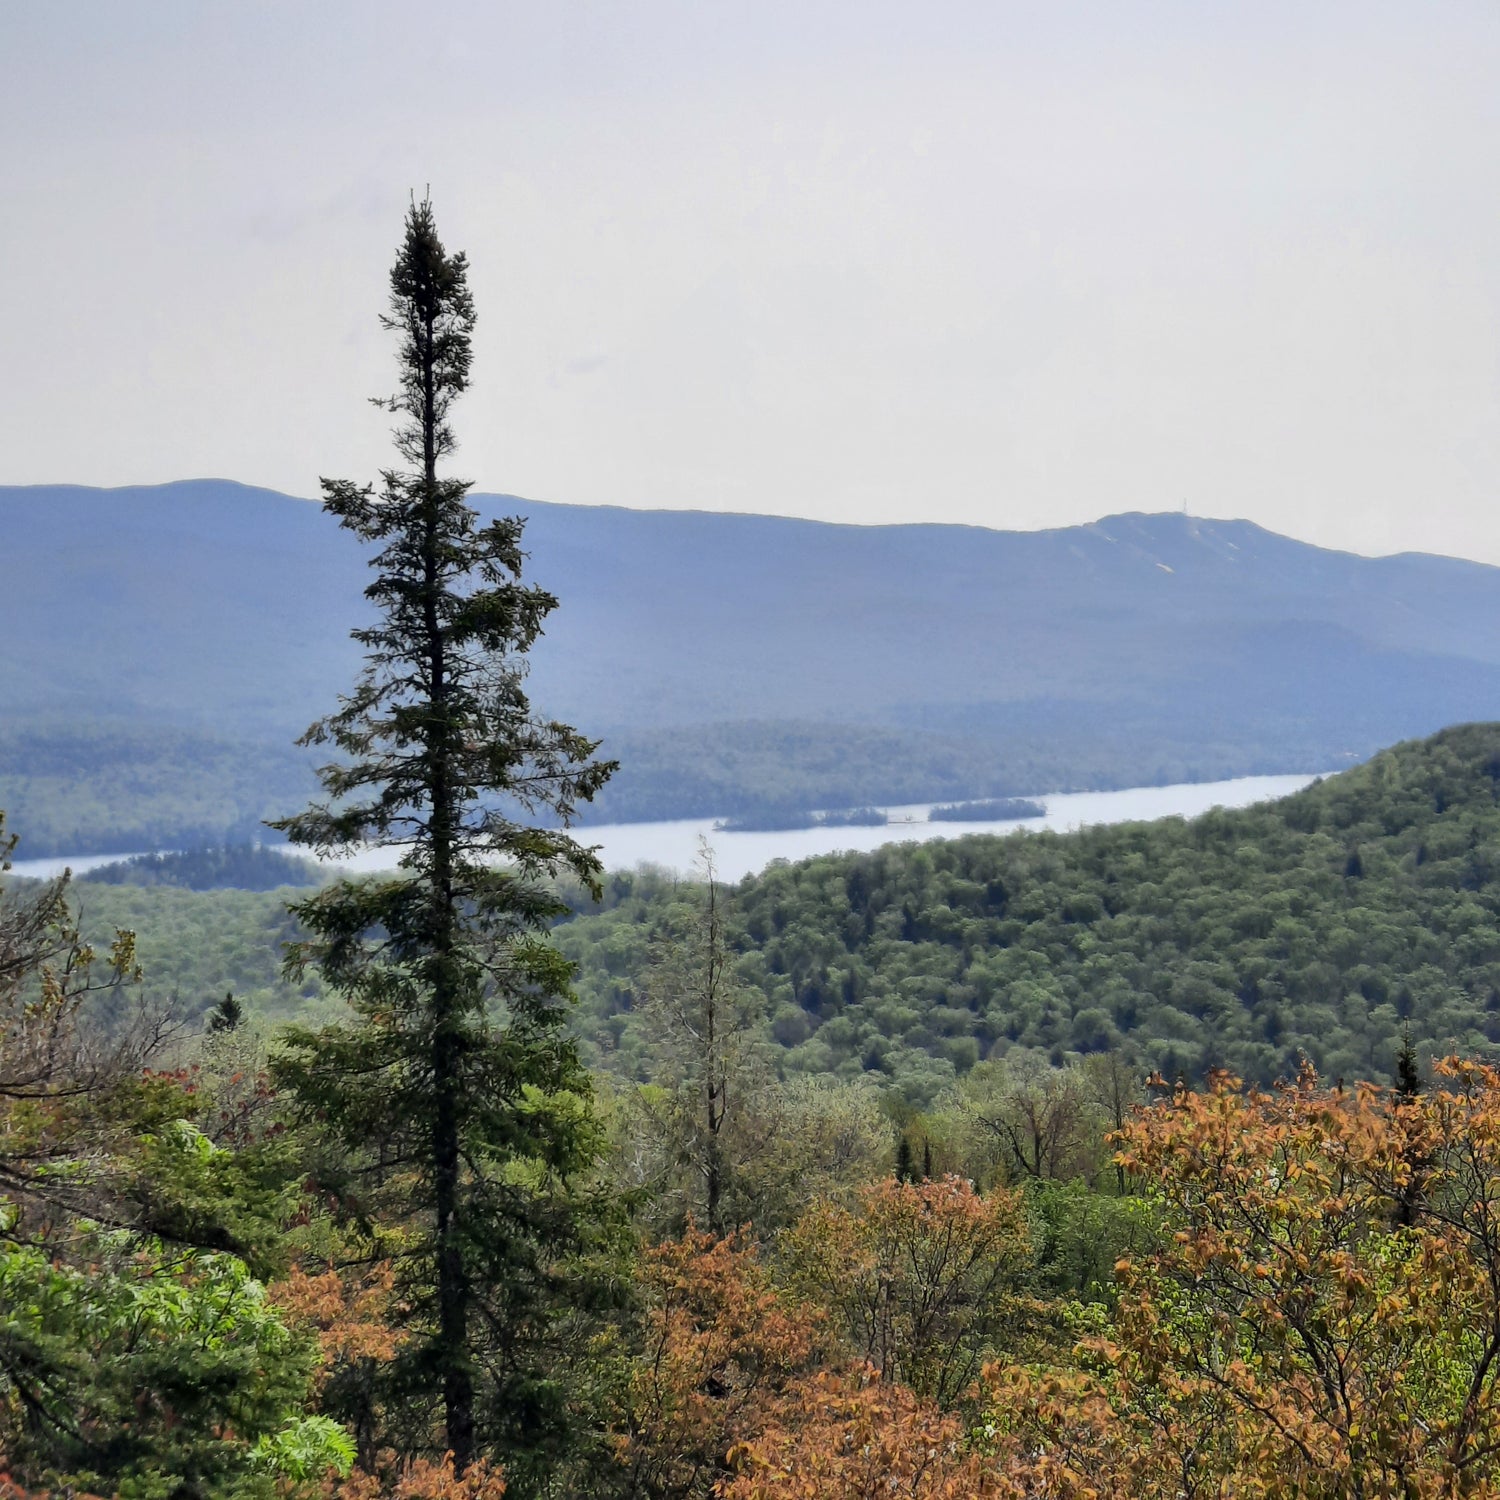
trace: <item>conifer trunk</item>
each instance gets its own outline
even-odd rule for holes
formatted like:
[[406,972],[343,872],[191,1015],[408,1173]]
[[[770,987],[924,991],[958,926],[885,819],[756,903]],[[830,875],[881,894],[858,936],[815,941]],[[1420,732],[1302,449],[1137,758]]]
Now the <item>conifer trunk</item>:
[[427,745],[434,924],[431,967],[432,1057],[434,1102],[432,1158],[437,1245],[437,1281],[439,1324],[438,1358],[442,1377],[446,1441],[458,1473],[462,1474],[474,1457],[473,1381],[468,1362],[469,1296],[460,1222],[459,1046],[462,998],[456,991],[454,953],[453,827],[456,811],[451,783],[446,661],[438,601],[442,583],[438,556],[437,421],[434,373],[433,304],[423,309],[421,339],[423,473],[425,509],[423,544],[423,624],[428,643],[431,716]]

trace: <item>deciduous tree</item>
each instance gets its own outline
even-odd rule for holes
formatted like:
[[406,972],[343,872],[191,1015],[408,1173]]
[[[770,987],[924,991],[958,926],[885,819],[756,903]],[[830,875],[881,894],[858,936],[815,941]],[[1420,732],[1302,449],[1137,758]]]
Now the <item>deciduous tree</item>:
[[[1120,1135],[1122,1163],[1154,1188],[1168,1230],[1157,1253],[1123,1261],[1117,1323],[1095,1346],[1138,1444],[1177,1454],[1176,1491],[1219,1494],[1223,1485],[1338,1500],[1377,1496],[1491,1495],[1500,1476],[1500,1075],[1481,1064],[1452,1061],[1438,1066],[1437,1087],[1416,1095],[1373,1088],[1325,1088],[1311,1072],[1273,1093],[1248,1092],[1221,1074],[1201,1093],[1179,1088],[1173,1098],[1136,1116]],[[1416,1170],[1423,1176],[1420,1195],[1410,1193]]]
[[764,1427],[775,1397],[822,1352],[822,1331],[817,1312],[781,1297],[754,1249],[736,1236],[720,1238],[691,1227],[685,1234],[646,1253],[639,1272],[646,1305],[644,1345],[628,1371],[617,1419],[616,1455],[624,1471],[626,1494],[662,1500],[684,1500],[710,1494],[727,1475],[729,1448]]
[[1001,1189],[983,1198],[964,1180],[951,1176],[913,1183],[886,1179],[862,1188],[854,1211],[830,1202],[814,1205],[780,1243],[791,1283],[805,1298],[827,1308],[856,1363],[868,1363],[883,1379],[899,1381],[946,1406],[959,1399],[999,1347],[1015,1346],[1032,1318],[1023,1292],[1033,1257],[1020,1194]]

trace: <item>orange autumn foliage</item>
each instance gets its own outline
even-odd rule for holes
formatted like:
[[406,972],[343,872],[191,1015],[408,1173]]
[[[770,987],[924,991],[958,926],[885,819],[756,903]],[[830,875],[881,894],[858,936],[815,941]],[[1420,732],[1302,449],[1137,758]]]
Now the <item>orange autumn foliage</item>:
[[726,1471],[727,1450],[763,1423],[766,1404],[795,1376],[808,1368],[820,1350],[821,1332],[816,1315],[779,1298],[753,1249],[737,1235],[722,1239],[690,1228],[684,1235],[647,1253],[640,1274],[648,1304],[646,1345],[631,1369],[619,1416],[614,1452],[625,1470],[628,1494],[667,1497],[706,1495]]
[[1128,1448],[1117,1440],[1124,1430],[1095,1382],[1072,1373],[1039,1375],[1017,1368],[992,1367],[983,1374],[987,1397],[1005,1419],[966,1419],[867,1369],[840,1374],[824,1372],[795,1383],[782,1395],[762,1432],[733,1451],[736,1475],[720,1484],[720,1500],[1001,1500],[1125,1500],[1133,1495],[1173,1495],[1170,1485],[1153,1485],[1164,1473],[1157,1454]]
[[1167,1230],[1159,1252],[1118,1267],[1121,1297],[1112,1337],[1090,1343],[1129,1445],[1163,1457],[1162,1487],[1140,1494],[1291,1494],[1329,1500],[1368,1496],[1489,1496],[1500,1493],[1500,1071],[1452,1059],[1439,1066],[1436,1088],[1413,1098],[1369,1087],[1326,1090],[1308,1070],[1296,1083],[1265,1094],[1220,1075],[1202,1093],[1179,1088],[1170,1100],[1138,1114],[1116,1137],[1124,1169],[1154,1185]]
[[[957,1178],[936,1182],[875,1184],[863,1195],[858,1215],[834,1209],[814,1210],[782,1246],[803,1302],[778,1293],[756,1253],[738,1239],[718,1240],[695,1231],[648,1254],[642,1276],[649,1300],[647,1345],[633,1366],[624,1433],[616,1440],[629,1494],[680,1497],[718,1495],[740,1500],[798,1500],[805,1496],[910,1496],[914,1500],[1020,1495],[1021,1447],[1011,1440],[1002,1466],[996,1450],[970,1443],[963,1420],[897,1378],[909,1372],[946,1373],[955,1393],[958,1372],[977,1374],[979,1353],[989,1345],[1030,1256],[1018,1197],[1006,1193],[983,1199]],[[825,1336],[830,1323],[845,1329],[850,1312],[883,1277],[870,1306],[888,1361],[883,1371],[861,1362],[847,1371],[814,1367],[835,1351]],[[809,1298],[820,1291],[829,1305],[817,1309]]]
[[358,1470],[345,1479],[331,1482],[323,1488],[326,1500],[502,1500],[507,1485],[499,1471],[482,1462],[471,1464],[461,1476],[455,1473],[451,1454],[445,1454],[441,1461],[433,1462],[419,1458],[397,1466],[388,1454],[376,1475]]
[[1037,1500],[1181,1500],[1219,1491],[1203,1490],[1184,1477],[1177,1451],[1155,1439],[1147,1424],[1128,1421],[1121,1414],[1122,1392],[1118,1384],[1078,1370],[989,1366],[982,1383],[988,1412],[982,1426],[1001,1472],[1014,1489],[1007,1492]]
[[1123,1167],[1153,1195],[1163,1227],[1156,1250],[1120,1263],[1118,1311],[1081,1342],[1073,1368],[987,1367],[967,1421],[897,1384],[830,1372],[789,1382],[763,1407],[763,1424],[734,1448],[738,1472],[720,1483],[724,1500],[871,1500],[891,1496],[952,1500],[969,1495],[1034,1500],[1222,1500],[1232,1497],[1305,1497],[1309,1500],[1495,1500],[1500,1494],[1500,1070],[1453,1060],[1439,1066],[1437,1087],[1414,1098],[1368,1087],[1326,1090],[1310,1073],[1275,1092],[1247,1091],[1225,1076],[1138,1114],[1116,1138]]
[[821,1372],[787,1390],[766,1428],[730,1454],[739,1472],[718,1489],[724,1500],[927,1500],[984,1500],[1021,1494],[986,1453],[970,1445],[963,1422],[901,1385],[884,1380],[871,1369],[844,1375]]
[[292,1324],[313,1331],[319,1352],[318,1381],[320,1388],[340,1366],[366,1361],[381,1363],[394,1359],[404,1336],[388,1322],[394,1299],[394,1267],[384,1261],[358,1276],[345,1275],[333,1269],[313,1275],[298,1267],[269,1288],[269,1296]]

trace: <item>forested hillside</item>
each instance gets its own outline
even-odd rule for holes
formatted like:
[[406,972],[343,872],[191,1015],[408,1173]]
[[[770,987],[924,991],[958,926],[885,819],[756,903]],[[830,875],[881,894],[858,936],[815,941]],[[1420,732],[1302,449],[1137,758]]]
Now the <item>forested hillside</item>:
[[72,885],[70,900],[86,939],[102,949],[119,927],[133,931],[143,974],[141,994],[147,1004],[166,1008],[183,1021],[194,1025],[228,990],[267,1023],[307,1017],[324,992],[315,974],[295,986],[282,978],[283,946],[303,935],[286,906],[307,892],[290,886],[268,892],[225,889],[198,891],[171,885],[107,884],[78,881]]
[[[1246,523],[1138,513],[1043,533],[950,526],[839,527],[777,517],[551,505],[509,496],[473,497],[483,515],[522,512],[536,579],[564,601],[534,652],[534,691],[548,711],[594,725],[623,767],[587,814],[595,820],[720,815],[773,806],[826,807],[983,797],[1341,767],[1399,739],[1500,710],[1500,569],[1416,554],[1372,560],[1313,548]],[[7,568],[0,627],[9,648],[0,664],[0,801],[25,833],[24,855],[170,846],[232,836],[299,804],[311,786],[308,758],[290,744],[357,665],[348,629],[361,618],[364,557],[312,504],[220,480],[105,491],[63,486],[0,489]]]
[[[881,1076],[924,1098],[979,1060],[1020,1044],[1062,1058],[1128,1043],[1164,1075],[1198,1078],[1215,1065],[1261,1080],[1294,1075],[1304,1055],[1332,1076],[1389,1077],[1405,1027],[1422,1046],[1486,1056],[1500,1041],[1500,725],[1471,725],[1391,749],[1362,766],[1263,807],[1054,835],[979,836],[775,866],[734,892],[738,975],[762,994],[789,1069]],[[606,1060],[630,1072],[650,1069],[634,1019],[655,910],[675,896],[649,880],[605,914],[576,920],[558,934],[563,949],[580,964],[581,1026]]]
[[263,820],[284,809],[289,798],[311,786],[310,754],[295,747],[289,734],[272,742],[242,733],[214,733],[118,716],[89,722],[54,716],[30,716],[18,709],[0,725],[0,803],[25,830],[21,858],[90,853],[125,853],[194,846],[225,840],[244,841],[266,836]]
[[[1474,725],[1397,747],[1285,800],[1250,809],[1056,835],[979,836],[775,866],[731,891],[727,911],[737,976],[757,994],[787,1070],[866,1077],[928,1099],[979,1061],[1020,1045],[1057,1057],[1126,1045],[1168,1076],[1198,1077],[1217,1063],[1259,1080],[1294,1074],[1304,1053],[1331,1075],[1388,1077],[1405,1030],[1422,1049],[1490,1055],[1500,1039],[1500,725]],[[100,940],[117,924],[137,929],[149,988],[195,1015],[232,987],[262,1013],[288,1017],[307,1001],[278,977],[278,946],[294,932],[283,906],[287,895],[91,886],[75,889],[88,934]],[[604,910],[587,907],[557,930],[562,950],[579,964],[577,1028],[591,1058],[624,1076],[650,1076],[653,1061],[638,1010],[662,933],[692,920],[702,888],[648,872],[616,872],[606,884]]]

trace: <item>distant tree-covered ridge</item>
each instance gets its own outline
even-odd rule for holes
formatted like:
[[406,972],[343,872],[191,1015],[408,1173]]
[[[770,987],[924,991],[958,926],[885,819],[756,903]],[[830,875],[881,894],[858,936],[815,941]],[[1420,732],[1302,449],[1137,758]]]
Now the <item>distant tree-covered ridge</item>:
[[[696,817],[760,817],[769,809],[847,808],[1204,781],[1347,764],[1355,756],[1277,725],[1186,751],[1156,718],[1114,725],[1107,742],[1027,709],[981,736],[790,721],[744,720],[646,731],[618,730],[605,736],[604,750],[622,762],[621,775],[585,813],[588,824]],[[106,717],[83,722],[12,712],[0,730],[0,802],[22,833],[21,859],[176,848],[257,838],[269,820],[303,803],[315,785],[312,755],[244,728],[213,731]]]
[[325,877],[316,864],[259,844],[220,845],[162,853],[143,854],[92,869],[78,878],[86,882],[118,885],[175,886],[198,891],[221,889],[268,891],[284,887],[318,885]]
[[263,820],[298,806],[314,784],[311,755],[279,739],[273,742],[239,733],[231,736],[107,715],[82,722],[9,713],[0,733],[0,803],[21,835],[18,857],[23,859],[192,847],[223,842],[249,843],[265,835]]
[[[483,517],[525,514],[540,585],[574,605],[536,647],[535,688],[565,719],[594,723],[621,770],[588,813],[590,822],[733,816],[766,807],[886,806],[1342,768],[1393,742],[1494,713],[1500,698],[1500,569],[1435,557],[1361,558],[1307,546],[1248,524],[1175,515],[1126,515],[1056,531],[1008,533],[977,528],[829,526],[782,517],[645,511],[475,496]],[[0,598],[0,800],[26,838],[20,856],[143,850],[235,837],[303,803],[313,783],[290,741],[359,665],[348,622],[369,617],[358,559],[346,556],[331,520],[305,501],[220,480],[109,490],[64,486],[0,487],[8,585]]]

